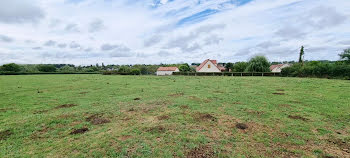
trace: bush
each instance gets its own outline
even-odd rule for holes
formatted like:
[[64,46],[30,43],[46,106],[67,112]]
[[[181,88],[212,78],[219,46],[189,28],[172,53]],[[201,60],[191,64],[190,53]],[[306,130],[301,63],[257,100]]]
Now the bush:
[[139,69],[132,69],[131,72],[132,75],[140,75],[141,74],[141,70]]
[[248,67],[246,69],[247,72],[270,72],[270,64],[266,58],[267,57],[261,56],[256,56],[251,59],[250,60],[248,64]]
[[232,72],[244,72],[246,69],[248,65],[248,63],[246,62],[238,62],[234,64],[233,67]]
[[44,72],[56,72],[57,68],[53,65],[39,65],[38,68],[39,71]]
[[15,72],[19,72],[21,69],[22,68],[18,65],[14,63],[9,63],[11,64],[4,64],[1,68],[2,71]]
[[191,69],[189,65],[188,64],[184,64],[179,66],[179,71],[182,72],[187,72],[191,71]]

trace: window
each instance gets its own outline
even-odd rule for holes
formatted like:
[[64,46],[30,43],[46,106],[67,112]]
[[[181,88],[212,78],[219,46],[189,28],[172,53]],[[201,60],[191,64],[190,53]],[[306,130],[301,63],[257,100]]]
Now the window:
[[211,65],[209,63],[208,66],[209,70],[211,67]]

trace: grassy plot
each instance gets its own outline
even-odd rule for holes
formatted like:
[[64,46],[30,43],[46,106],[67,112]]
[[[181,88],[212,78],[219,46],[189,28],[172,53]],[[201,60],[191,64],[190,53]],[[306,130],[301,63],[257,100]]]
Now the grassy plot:
[[91,75],[41,75],[39,76],[0,76],[0,157],[160,157],[319,157],[333,156],[344,157],[350,157],[350,82],[343,80],[309,79],[303,78],[237,77],[191,77],[177,76],[167,77],[145,76],[113,76]]

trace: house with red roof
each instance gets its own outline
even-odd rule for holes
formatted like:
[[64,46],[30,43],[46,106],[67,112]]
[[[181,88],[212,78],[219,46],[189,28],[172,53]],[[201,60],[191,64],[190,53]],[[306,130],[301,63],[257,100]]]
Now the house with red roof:
[[157,70],[156,74],[158,75],[156,76],[161,76],[172,75],[174,71],[175,72],[179,72],[179,69],[176,67],[159,67]]
[[220,72],[225,71],[225,67],[222,67],[224,66],[218,64],[217,61],[218,60],[212,60],[208,59],[203,62],[197,67],[196,66],[196,71],[199,72]]
[[282,71],[283,68],[289,67],[292,65],[288,64],[278,64],[276,65],[271,65],[270,68],[271,72],[278,72],[278,73]]

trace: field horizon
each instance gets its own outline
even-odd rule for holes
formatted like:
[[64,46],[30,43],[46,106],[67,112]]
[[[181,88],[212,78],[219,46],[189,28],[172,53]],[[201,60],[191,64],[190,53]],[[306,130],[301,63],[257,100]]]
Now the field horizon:
[[38,75],[0,76],[0,157],[350,157],[350,82],[346,80],[335,80],[311,78],[265,77],[192,76],[133,76],[97,75]]

